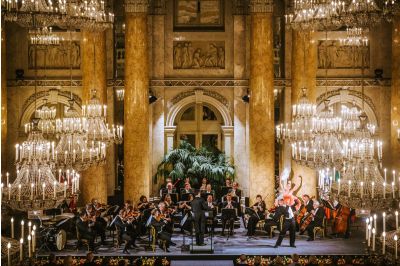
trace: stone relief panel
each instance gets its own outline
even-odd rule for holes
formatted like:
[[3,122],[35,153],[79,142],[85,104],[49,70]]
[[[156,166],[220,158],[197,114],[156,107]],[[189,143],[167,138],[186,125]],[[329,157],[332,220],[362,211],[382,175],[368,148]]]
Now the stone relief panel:
[[[73,41],[71,50],[71,44],[68,42],[62,42],[57,46],[50,46],[46,48],[42,46],[37,46],[36,50],[37,58],[37,69],[70,69],[70,57],[71,59],[73,69],[79,69],[81,62],[81,56],[80,41]],[[35,45],[28,45],[28,64],[30,70],[35,68]]]
[[208,41],[175,41],[173,45],[173,68],[176,69],[225,69],[225,41],[216,41],[212,42]]
[[364,64],[364,68],[369,68],[370,64],[370,49],[369,44],[367,47],[349,46],[345,46],[341,45],[339,40],[320,40],[318,43],[318,69],[360,69]]

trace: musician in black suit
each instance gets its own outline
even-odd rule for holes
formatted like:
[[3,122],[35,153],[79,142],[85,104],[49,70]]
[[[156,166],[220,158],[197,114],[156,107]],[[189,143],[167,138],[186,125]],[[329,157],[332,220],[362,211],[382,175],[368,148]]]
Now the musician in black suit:
[[314,201],[313,206],[313,210],[311,210],[311,212],[313,216],[311,223],[308,225],[307,230],[309,238],[308,237],[307,241],[313,241],[314,239],[314,234],[313,232],[315,227],[321,227],[323,226],[323,222],[325,215],[325,211],[318,201]]
[[241,190],[237,187],[239,187],[239,184],[237,182],[233,182],[232,187],[229,191],[229,195],[230,193],[232,197],[239,197],[240,199],[241,195]]
[[257,195],[256,197],[256,201],[251,208],[255,211],[250,214],[250,215],[247,226],[248,231],[246,235],[249,236],[253,236],[255,232],[256,226],[258,222],[260,219],[264,219],[264,212],[266,207],[265,203],[262,199],[262,197],[261,195]]
[[[227,222],[229,222],[229,227],[230,225],[229,231],[232,236],[233,232],[234,222],[236,218],[236,214],[235,216],[230,216],[228,217],[223,214],[221,218],[222,222],[222,231],[221,236],[224,236],[225,234],[224,232]],[[232,200],[232,197],[229,193],[226,197],[226,201],[223,204],[223,209],[236,209],[237,207],[237,203]]]
[[200,246],[205,245],[204,242],[204,238],[205,226],[206,222],[205,211],[209,209],[208,208],[207,205],[205,201],[201,196],[200,190],[196,196],[191,203],[191,207],[193,215],[193,219],[195,228],[196,240],[196,244]]
[[94,243],[95,233],[89,226],[89,221],[87,220],[87,216],[86,211],[82,211],[80,214],[78,220],[77,218],[76,226],[81,239],[86,239],[89,243],[89,248],[90,250],[94,250]]
[[124,215],[125,211],[123,209],[119,211],[119,215],[117,216],[115,221],[115,225],[119,230],[119,238],[126,241],[125,248],[124,246],[123,253],[125,254],[129,254],[129,253],[128,249],[132,246],[136,247],[135,242],[136,237],[136,233],[132,229],[131,227],[132,223],[128,224],[130,223],[128,221],[124,221]]
[[164,194],[169,194],[176,193],[176,189],[174,188],[172,183],[170,182],[168,182],[165,188],[161,188],[160,191],[160,198],[162,198]]
[[303,203],[303,205],[306,209],[307,213],[309,213],[314,209],[313,205],[313,201],[308,194],[304,194],[302,197]]
[[290,241],[290,247],[296,247],[295,244],[295,235],[296,227],[293,210],[294,206],[289,206],[285,205],[285,203],[283,199],[279,199],[278,202],[278,206],[276,210],[273,218],[275,221],[279,223],[280,218],[283,214],[284,218],[282,228],[279,228],[280,232],[279,236],[276,243],[274,247],[276,248],[280,246],[284,237],[285,236],[287,231],[289,231]]
[[[171,237],[173,236],[168,232],[164,230],[166,223],[167,222],[162,219],[160,211],[157,209],[152,210],[152,215],[151,224],[155,229],[158,239],[165,240],[166,242],[166,251],[169,252],[168,248],[170,247],[168,246],[175,246],[176,244],[172,242]],[[161,245],[160,243],[160,248],[164,248]]]
[[[213,221],[211,223],[211,229],[213,233],[214,231],[214,229],[217,224],[217,204],[218,203],[214,202],[214,198],[212,194],[208,194],[207,199],[207,209],[210,214],[209,215],[207,218],[209,221]],[[207,232],[207,227],[206,229],[206,234]]]

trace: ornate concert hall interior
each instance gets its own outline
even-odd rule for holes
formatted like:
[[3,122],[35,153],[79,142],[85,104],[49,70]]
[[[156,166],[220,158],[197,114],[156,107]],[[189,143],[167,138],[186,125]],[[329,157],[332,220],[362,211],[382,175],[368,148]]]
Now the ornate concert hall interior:
[[398,265],[400,193],[400,0],[1,0],[1,264],[6,265]]

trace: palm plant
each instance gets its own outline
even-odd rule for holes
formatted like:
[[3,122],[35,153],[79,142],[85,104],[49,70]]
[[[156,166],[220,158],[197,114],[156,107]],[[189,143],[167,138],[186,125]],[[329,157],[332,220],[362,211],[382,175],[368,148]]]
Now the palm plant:
[[185,141],[182,141],[177,149],[172,150],[165,155],[162,161],[158,166],[156,175],[154,176],[155,181],[161,178],[171,178],[174,183],[178,178],[182,180],[188,176],[193,184],[199,183],[202,178],[205,177],[214,185],[222,185],[227,177],[233,179],[235,174],[234,166],[228,161],[224,153],[216,149],[211,149],[207,147],[202,147],[197,149],[189,143]]

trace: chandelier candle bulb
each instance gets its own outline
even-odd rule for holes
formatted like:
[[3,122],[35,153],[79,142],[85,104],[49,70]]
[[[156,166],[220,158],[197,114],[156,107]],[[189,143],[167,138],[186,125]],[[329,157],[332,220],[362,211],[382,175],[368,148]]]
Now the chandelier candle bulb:
[[18,156],[19,158],[18,154],[19,150],[19,144],[17,144],[15,145],[16,151],[15,161],[18,161]]
[[35,184],[31,183],[31,192],[30,199],[33,200],[34,193],[33,189],[34,191],[34,185]]
[[384,211],[382,215],[383,217],[383,232],[387,231],[386,230],[386,214]]
[[64,198],[66,198],[66,193],[67,185],[67,181],[64,181]]
[[29,258],[33,257],[32,256],[31,243],[31,235],[28,235],[28,239],[27,237],[28,243],[28,250]]
[[11,184],[8,184],[8,199],[10,202],[11,198]]
[[372,224],[368,225],[368,247],[370,247],[370,246],[371,242],[370,244],[371,236],[371,228],[373,227],[370,225]]
[[24,236],[24,220],[22,220],[21,223],[21,237],[23,240]]
[[6,265],[11,265],[11,259],[10,252],[11,244],[12,243],[8,242],[7,247],[7,260],[8,264]]
[[394,244],[395,248],[395,260],[397,260],[398,256],[398,251],[397,244],[398,236],[396,235],[394,236],[395,246]]
[[375,251],[375,247],[376,235],[376,230],[374,227],[372,230],[373,237],[372,244],[372,250]]
[[20,261],[23,261],[23,238],[21,238],[20,241]]
[[31,234],[32,236],[32,252],[35,253],[36,245],[36,237],[35,230],[32,230]]
[[28,223],[28,234],[30,234],[32,228],[32,224],[30,220]]
[[11,221],[11,238],[14,239],[14,219],[12,216]]
[[375,213],[373,217],[374,219],[374,228],[377,228],[377,216]]
[[387,180],[387,170],[385,167],[384,172],[384,181],[386,184]]
[[6,176],[6,180],[7,184],[6,182],[7,186],[9,183],[9,174],[7,171]]
[[385,230],[382,234],[382,239],[383,237],[382,244],[382,254],[385,255],[386,238],[386,233]]

